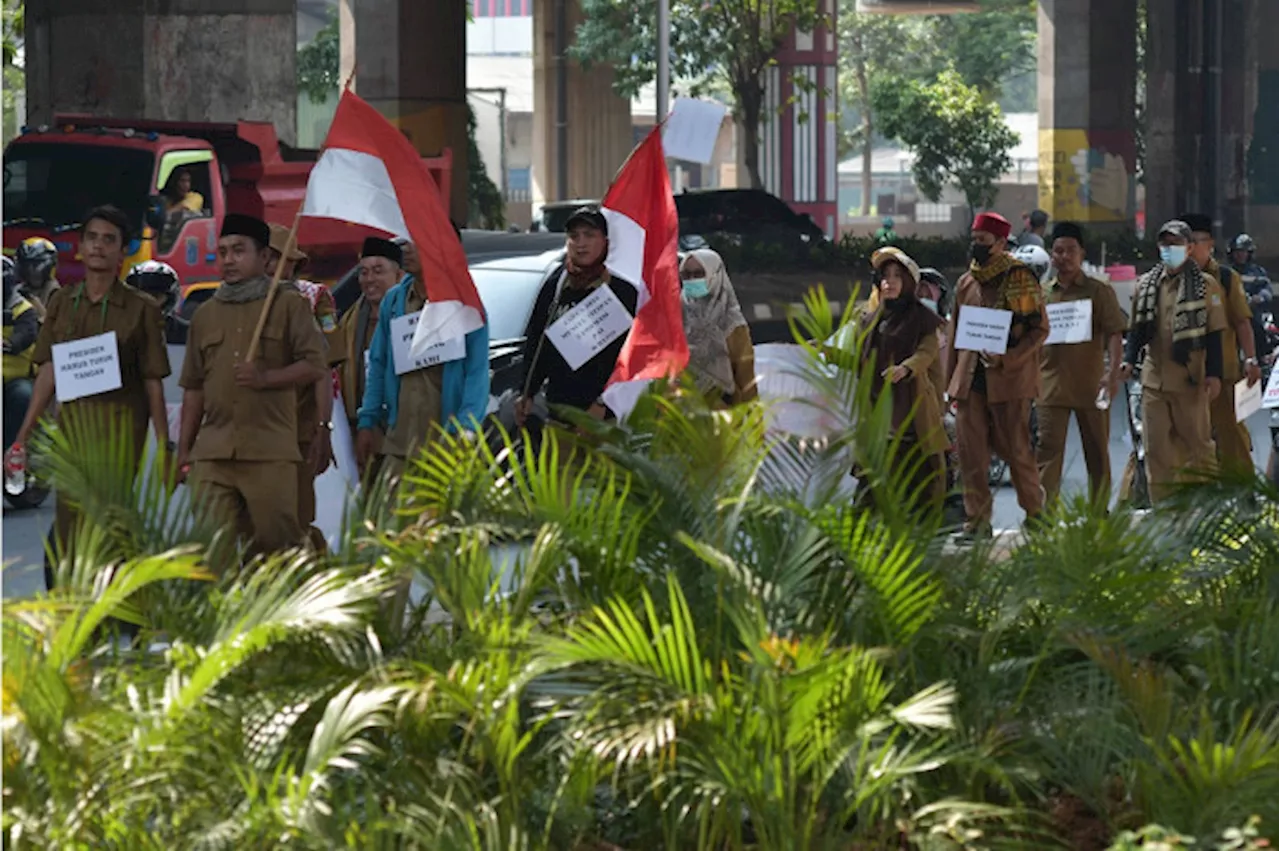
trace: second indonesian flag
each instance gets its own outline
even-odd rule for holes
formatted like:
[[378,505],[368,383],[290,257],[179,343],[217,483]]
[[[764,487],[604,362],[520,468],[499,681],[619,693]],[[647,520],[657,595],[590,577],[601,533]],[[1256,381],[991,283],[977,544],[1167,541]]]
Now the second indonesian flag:
[[607,405],[621,417],[628,413],[647,384],[655,379],[676,377],[688,364],[689,352],[684,331],[677,256],[678,218],[668,176],[662,144],[661,127],[655,128],[635,150],[618,174],[601,204],[609,229],[609,251],[605,266],[613,273],[634,284],[638,290],[636,319],[603,395]]
[[421,263],[428,302],[417,325],[411,349],[418,351],[436,342],[454,339],[484,326],[484,308],[469,271],[464,250],[456,237],[439,189],[418,154],[405,136],[376,110],[348,89],[343,92],[319,159],[310,174],[302,215],[358,223],[410,241],[415,247]]

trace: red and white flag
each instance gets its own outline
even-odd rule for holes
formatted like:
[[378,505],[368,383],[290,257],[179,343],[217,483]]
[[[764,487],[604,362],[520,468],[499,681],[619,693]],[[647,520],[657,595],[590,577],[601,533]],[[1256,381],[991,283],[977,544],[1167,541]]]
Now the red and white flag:
[[428,303],[418,323],[412,347],[416,351],[432,343],[456,338],[482,327],[485,321],[483,305],[470,274],[465,253],[454,231],[440,191],[417,152],[405,136],[370,105],[348,89],[343,92],[321,154],[310,175],[302,215],[358,223],[412,241],[421,262]]
[[636,319],[603,395],[606,403],[621,417],[626,415],[651,380],[677,376],[687,365],[690,356],[684,330],[677,255],[678,219],[666,166],[659,126],[636,148],[620,170],[601,205],[609,227],[609,252],[605,263],[610,272],[634,284],[638,291]]

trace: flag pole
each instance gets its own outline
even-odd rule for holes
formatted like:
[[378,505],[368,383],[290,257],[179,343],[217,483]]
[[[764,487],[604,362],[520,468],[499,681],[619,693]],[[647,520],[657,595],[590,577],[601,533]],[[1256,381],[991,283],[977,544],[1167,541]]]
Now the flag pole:
[[249,345],[246,358],[246,363],[253,363],[256,358],[259,343],[278,288],[280,284],[284,267],[295,247],[302,213],[301,205],[295,217],[284,251],[277,264],[271,285],[266,294],[263,307]]

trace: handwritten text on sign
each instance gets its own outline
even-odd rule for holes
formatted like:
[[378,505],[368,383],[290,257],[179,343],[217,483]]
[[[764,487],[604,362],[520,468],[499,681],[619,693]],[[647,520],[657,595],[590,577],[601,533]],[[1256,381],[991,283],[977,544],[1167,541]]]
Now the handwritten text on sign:
[[66,402],[119,389],[122,385],[117,336],[115,332],[107,332],[102,334],[52,346],[51,353],[55,371],[55,389],[58,402]]
[[955,341],[955,349],[976,351],[1002,355],[1006,352],[1008,337],[1013,315],[1011,311],[986,308],[962,304],[957,322]]
[[1273,409],[1280,408],[1280,365],[1272,368],[1262,399],[1262,407],[1269,409]]
[[415,329],[421,314],[413,313],[392,320],[390,324],[392,343],[393,364],[397,376],[450,361],[459,360],[465,356],[465,339],[462,335],[433,344],[416,357],[410,353]]
[[1046,305],[1049,323],[1049,334],[1045,341],[1046,345],[1081,343],[1092,341],[1092,299],[1083,299]]
[[599,286],[581,302],[548,327],[547,336],[563,357],[571,369],[576,371],[631,328],[633,317],[609,286]]

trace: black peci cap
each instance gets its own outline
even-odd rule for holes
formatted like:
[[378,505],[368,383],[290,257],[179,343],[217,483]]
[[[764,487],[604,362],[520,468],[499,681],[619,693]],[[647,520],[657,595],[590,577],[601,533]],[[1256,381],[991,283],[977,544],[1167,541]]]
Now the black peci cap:
[[1198,232],[1213,234],[1213,225],[1211,216],[1200,213],[1184,213],[1178,217],[1181,221],[1185,222],[1193,233]]
[[221,237],[241,235],[253,238],[260,248],[270,246],[271,236],[269,225],[264,221],[258,218],[244,214],[228,213],[224,218],[220,233]]
[[1079,224],[1069,221],[1062,221],[1056,223],[1051,233],[1050,244],[1060,238],[1067,238],[1074,239],[1083,248],[1085,245],[1084,233],[1082,228]]
[[361,257],[384,257],[394,262],[398,265],[403,265],[403,252],[400,246],[393,242],[382,238],[371,236],[366,238],[362,246]]
[[566,222],[565,227],[566,232],[575,224],[584,224],[599,230],[606,236],[608,235],[608,227],[606,218],[597,205],[587,205],[577,209]]

